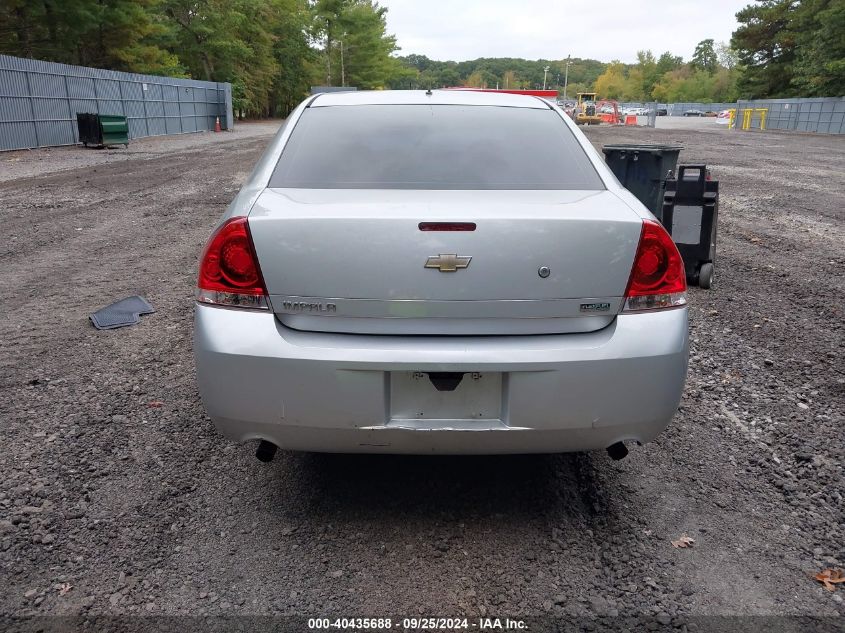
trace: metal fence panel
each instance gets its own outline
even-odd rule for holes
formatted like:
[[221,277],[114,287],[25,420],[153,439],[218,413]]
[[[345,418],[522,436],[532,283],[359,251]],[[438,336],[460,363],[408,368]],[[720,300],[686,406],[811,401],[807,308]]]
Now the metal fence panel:
[[736,107],[736,103],[713,103],[691,102],[680,102],[676,103],[668,104],[667,108],[669,116],[683,116],[686,111],[693,110],[697,110],[705,112],[718,112]]
[[166,127],[164,118],[155,117],[149,117],[146,119],[148,127],[148,135],[152,136],[157,135],[162,135],[166,134]]
[[234,122],[232,109],[231,84],[135,74],[76,66],[0,55],[0,151],[7,150],[73,144],[79,141],[75,114],[82,112],[122,115],[128,118],[129,138],[212,130],[219,115],[222,129],[231,129]]
[[[785,130],[814,133],[831,134],[845,134],[845,98],[839,97],[829,98],[803,98],[741,101],[736,104],[737,112],[737,121],[741,123],[743,114],[746,110],[753,110],[751,129],[760,129],[760,110],[766,109],[765,128],[771,130]],[[738,124],[737,129],[742,127]]]

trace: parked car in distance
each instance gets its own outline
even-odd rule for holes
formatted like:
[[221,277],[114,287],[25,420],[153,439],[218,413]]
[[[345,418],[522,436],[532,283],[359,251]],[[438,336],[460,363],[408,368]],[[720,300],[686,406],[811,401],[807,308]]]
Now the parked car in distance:
[[700,117],[705,115],[705,112],[697,109],[691,109],[684,112],[684,116],[693,116]]
[[718,113],[714,111],[709,111],[709,110],[704,113],[705,118],[706,117],[717,117],[718,115]]
[[204,406],[219,431],[236,441],[261,440],[257,456],[267,462],[278,448],[306,451],[385,453],[542,453],[606,449],[616,460],[627,453],[624,443],[652,441],[671,421],[684,389],[688,352],[686,285],[683,261],[670,236],[641,203],[621,185],[571,118],[544,100],[523,95],[447,90],[322,93],[306,99],[287,119],[209,239],[200,260],[195,309],[194,348],[199,388]]
[[667,116],[668,112],[667,108],[662,108],[658,107],[656,110],[656,116]]

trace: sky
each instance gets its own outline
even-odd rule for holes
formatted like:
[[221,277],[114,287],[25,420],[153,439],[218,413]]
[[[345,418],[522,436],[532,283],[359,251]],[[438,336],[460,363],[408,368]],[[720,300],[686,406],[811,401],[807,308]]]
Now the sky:
[[707,38],[728,42],[737,25],[734,14],[753,0],[411,0],[379,0],[379,5],[387,7],[387,32],[396,36],[401,55],[422,54],[432,59],[461,61],[483,57],[506,57],[559,60],[568,56],[597,59],[605,62],[617,59],[628,63],[636,61],[636,50],[650,49],[657,55],[667,50],[688,60],[698,42]]

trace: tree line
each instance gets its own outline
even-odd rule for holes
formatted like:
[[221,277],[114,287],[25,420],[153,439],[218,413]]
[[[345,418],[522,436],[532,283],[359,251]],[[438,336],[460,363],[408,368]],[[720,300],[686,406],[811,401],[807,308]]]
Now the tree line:
[[715,44],[713,38],[700,41],[688,63],[666,52],[656,61],[650,51],[638,51],[636,64],[627,65],[612,61],[595,83],[595,88],[602,96],[633,101],[657,100],[663,102],[695,101],[706,102],[730,102],[740,99],[845,96],[845,0],[756,0],[737,13],[738,29],[733,33],[730,43]]
[[306,95],[311,85],[355,86],[361,89],[407,89],[451,86],[515,88],[552,88],[573,97],[576,92],[597,91],[600,97],[632,101],[687,101],[726,102],[738,99],[795,96],[839,96],[845,93],[845,0],[756,0],[737,14],[739,26],[728,44],[702,40],[688,61],[667,52],[657,56],[650,50],[638,51],[636,63],[604,62],[576,57],[554,60],[530,60],[511,58],[483,58],[467,61],[436,61],[419,54],[399,55],[396,39],[386,32],[386,9],[375,0],[0,0],[0,53],[109,69],[233,83],[233,109],[244,116],[284,116]]
[[626,64],[616,60],[606,63],[591,59],[535,60],[500,58],[460,62],[431,60],[421,54],[399,57],[405,71],[391,80],[391,87],[427,87],[449,85],[494,88],[539,88],[544,85],[561,90],[569,67],[567,97],[579,92],[594,91],[602,98],[630,101],[691,102],[732,102],[738,99],[831,96],[845,96],[845,0],[755,0],[736,15],[739,26],[729,42],[716,43],[713,38],[700,41],[688,61],[667,51],[656,57],[651,50],[639,50],[636,63]]
[[576,58],[557,60],[529,60],[514,58],[483,58],[461,62],[432,60],[423,55],[414,54],[398,58],[404,70],[391,79],[390,88],[432,88],[447,86],[460,86],[481,88],[528,89],[542,88],[545,82],[547,89],[558,89],[562,92],[564,84],[568,82],[568,92],[572,94],[589,89],[606,68],[606,64],[597,60]]
[[147,74],[172,76],[233,83],[233,107],[237,113],[250,116],[284,116],[301,100],[313,84],[350,85],[364,89],[385,87],[401,65],[394,56],[396,39],[386,34],[385,9],[372,0],[0,0],[0,53],[65,63]]
[[715,44],[713,39],[705,39],[698,44],[691,59],[686,62],[679,56],[666,52],[656,58],[650,50],[637,52],[637,63],[627,65],[617,61],[609,63],[604,72],[595,82],[595,90],[605,98],[642,102],[651,101],[668,102],[732,102],[738,97],[737,81],[741,71],[736,62],[736,53],[726,44]]

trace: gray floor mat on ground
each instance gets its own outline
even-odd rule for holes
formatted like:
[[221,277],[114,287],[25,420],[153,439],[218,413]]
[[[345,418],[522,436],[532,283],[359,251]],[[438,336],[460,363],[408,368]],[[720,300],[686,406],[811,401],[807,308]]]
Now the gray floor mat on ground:
[[139,322],[141,314],[155,313],[155,309],[141,296],[132,296],[114,303],[101,309],[89,316],[96,329],[112,329],[135,324]]

